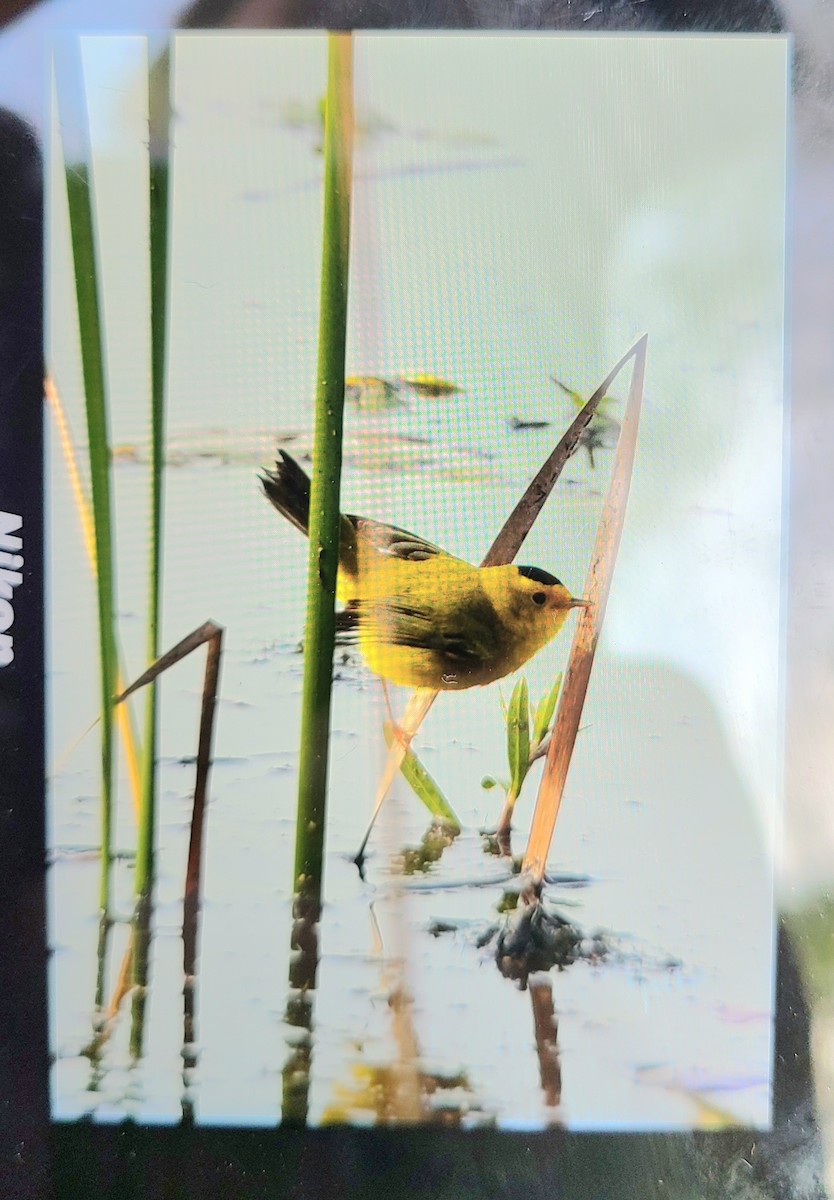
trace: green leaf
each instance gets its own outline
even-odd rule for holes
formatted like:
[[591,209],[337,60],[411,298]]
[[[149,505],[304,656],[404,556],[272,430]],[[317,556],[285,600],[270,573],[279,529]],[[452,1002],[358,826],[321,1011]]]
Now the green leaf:
[[[163,475],[165,455],[165,367],[168,336],[167,304],[168,264],[170,77],[170,55],[165,54],[161,63],[152,65],[149,80],[149,124],[151,143],[149,186],[149,230],[151,369],[150,421],[151,431],[150,468],[150,520],[146,657],[148,663],[154,663],[160,655],[159,632],[161,626]],[[149,896],[152,887],[153,851],[156,835],[158,792],[157,765],[158,718],[157,684],[155,680],[147,689],[142,764],[142,777],[137,859],[134,881],[136,896]]]
[[517,682],[511,697],[507,712],[508,759],[511,773],[511,789],[514,795],[518,796],[529,766],[530,740],[528,687],[526,679],[523,675]]
[[561,688],[563,675],[559,672],[549,693],[542,697],[537,707],[534,720],[533,733],[533,742],[536,746],[541,742],[547,733],[554,715],[556,705]]
[[[405,754],[400,769],[401,773],[417,796],[434,817],[448,827],[460,830],[461,824],[455,813],[436,783],[420,762],[413,751],[409,749]],[[394,741],[394,733],[390,722],[385,722],[382,729],[389,749]]]
[[[580,409],[584,407],[586,401],[579,392],[569,387],[554,375],[551,375],[552,380],[561,390],[565,394],[570,397],[576,407]],[[606,395],[601,398],[596,413],[603,414],[609,411],[612,407],[618,403],[617,398],[610,395]]]
[[101,726],[102,870],[99,907],[107,914],[110,904],[110,871],[116,798],[115,776],[114,703],[117,675],[114,511],[113,507],[105,342],[98,272],[100,249],[95,225],[89,172],[86,165],[65,164],[71,242],[76,288],[90,471],[95,548],[101,702]]

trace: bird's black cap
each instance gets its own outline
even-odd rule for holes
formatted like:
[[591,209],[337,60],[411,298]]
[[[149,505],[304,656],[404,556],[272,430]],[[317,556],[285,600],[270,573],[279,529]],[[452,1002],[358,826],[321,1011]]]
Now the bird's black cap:
[[551,585],[557,585],[562,586],[561,581],[551,574],[539,568],[531,566],[518,566],[517,569],[520,574],[536,582]]

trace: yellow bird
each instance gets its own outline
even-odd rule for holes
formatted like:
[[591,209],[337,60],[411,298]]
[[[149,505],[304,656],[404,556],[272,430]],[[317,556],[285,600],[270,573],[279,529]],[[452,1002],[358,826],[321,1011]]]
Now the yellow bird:
[[[400,528],[362,517],[342,515],[337,596],[346,606],[337,616],[337,629],[357,634],[361,651],[370,669],[393,684],[442,690],[459,690],[496,681],[518,669],[558,633],[572,607],[587,606],[587,601],[574,598],[558,579],[537,567],[509,565],[479,568]],[[274,471],[261,475],[263,490],[276,509],[303,533],[308,534],[310,480],[298,463],[282,449]]]

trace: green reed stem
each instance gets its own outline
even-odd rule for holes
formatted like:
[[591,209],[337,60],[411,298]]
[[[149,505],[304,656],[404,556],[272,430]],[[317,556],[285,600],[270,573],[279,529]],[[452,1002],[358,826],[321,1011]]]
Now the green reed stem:
[[304,676],[295,859],[295,891],[320,897],[321,888],[335,620],[334,615],[340,529],[339,504],[341,470],[348,280],[353,127],[352,41],[350,34],[328,34],[328,79],[324,144],[324,210],[317,388],[309,531],[309,554]]
[[105,352],[98,286],[97,259],[89,173],[85,165],[66,166],[67,192],[77,300],[90,468],[96,567],[101,705],[101,794],[102,798],[100,907],[105,914],[110,910],[110,874],[115,797],[114,778],[114,696],[116,691],[117,665],[115,622],[115,569],[113,547],[113,516],[111,486],[111,466],[104,361]]
[[[166,354],[167,336],[167,295],[169,187],[168,136],[170,112],[170,62],[166,59],[166,69],[155,73],[153,84],[149,89],[150,167],[149,247],[150,255],[151,353],[150,526],[148,573],[148,609],[146,639],[146,658],[149,665],[159,657],[159,640],[162,564],[162,533]],[[147,896],[152,888],[157,797],[157,685],[155,680],[147,688],[142,765],[141,796],[135,881],[137,896]]]

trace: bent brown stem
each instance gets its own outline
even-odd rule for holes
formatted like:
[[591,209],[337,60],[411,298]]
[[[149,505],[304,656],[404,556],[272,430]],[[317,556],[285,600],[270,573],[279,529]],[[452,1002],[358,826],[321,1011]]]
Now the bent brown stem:
[[[164,672],[205,643],[208,647],[202,697],[189,847],[184,890],[183,929],[184,984],[186,1013],[193,1015],[193,1000],[191,994],[196,967],[197,923],[199,907],[205,807],[207,800],[215,716],[224,628],[209,619],[161,656],[126,689],[113,699],[117,706],[133,693],[153,682]],[[142,874],[138,860],[136,887],[138,899],[133,929],[133,973],[134,997],[131,1047],[135,1058],[141,1054],[150,934],[150,905],[154,855],[150,855]]]

